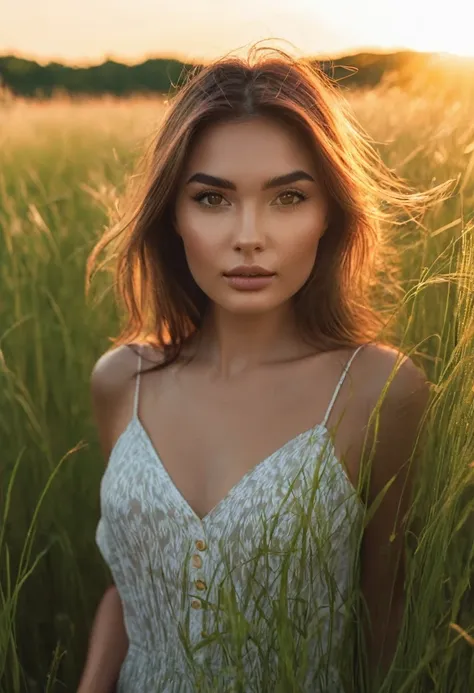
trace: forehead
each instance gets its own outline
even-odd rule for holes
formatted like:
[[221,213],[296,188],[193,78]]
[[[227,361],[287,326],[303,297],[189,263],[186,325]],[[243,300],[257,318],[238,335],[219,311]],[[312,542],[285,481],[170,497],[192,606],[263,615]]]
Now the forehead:
[[301,135],[293,128],[274,119],[260,116],[247,119],[222,122],[210,125],[197,136],[190,151],[186,165],[186,173],[192,173],[199,170],[217,175],[222,174],[229,178],[237,176],[241,173],[258,175],[260,170],[262,176],[275,175],[297,169],[304,169],[315,176],[316,172],[313,154]]

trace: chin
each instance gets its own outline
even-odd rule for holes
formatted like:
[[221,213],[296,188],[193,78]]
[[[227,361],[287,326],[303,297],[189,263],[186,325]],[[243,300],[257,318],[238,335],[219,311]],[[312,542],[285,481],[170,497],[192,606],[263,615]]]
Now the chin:
[[241,292],[241,294],[234,297],[230,301],[228,297],[214,300],[214,303],[221,309],[227,312],[240,315],[248,314],[249,315],[263,314],[274,310],[284,303],[286,300],[273,300],[268,296],[263,296],[263,291],[260,296],[258,292]]
[[231,306],[233,307],[226,308],[227,312],[232,314],[241,316],[246,315],[248,316],[263,315],[268,312],[274,308],[273,306],[243,306],[239,307]]

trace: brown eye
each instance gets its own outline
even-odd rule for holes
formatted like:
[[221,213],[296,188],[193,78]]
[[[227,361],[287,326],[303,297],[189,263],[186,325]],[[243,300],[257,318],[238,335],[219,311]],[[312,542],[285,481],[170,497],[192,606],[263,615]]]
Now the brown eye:
[[222,196],[216,193],[211,193],[206,196],[211,207],[212,206],[218,206],[219,202],[223,201],[222,200]]
[[[306,199],[306,196],[299,192],[295,191],[287,191],[283,193],[278,197],[281,203],[276,206],[287,206],[289,207],[298,204]],[[294,201],[296,197],[296,202]]]
[[285,193],[280,197],[280,201],[281,199],[283,205],[286,206],[287,203],[291,204],[294,197],[295,197],[294,193]]
[[204,192],[206,193],[201,193],[193,198],[200,203],[207,198],[208,202],[204,203],[204,206],[215,207],[220,206],[220,202],[222,202],[223,198],[221,194],[214,192]]

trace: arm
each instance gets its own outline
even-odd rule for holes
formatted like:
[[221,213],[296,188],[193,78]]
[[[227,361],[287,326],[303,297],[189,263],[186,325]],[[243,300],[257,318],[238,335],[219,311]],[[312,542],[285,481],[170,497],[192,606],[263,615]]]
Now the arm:
[[[133,397],[133,385],[129,379],[136,365],[136,355],[124,346],[105,353],[96,363],[92,372],[90,385],[92,409],[97,429],[101,450],[107,461],[113,445],[130,414],[130,408]],[[97,610],[91,633],[86,661],[77,693],[113,693],[118,679],[121,666],[128,649],[128,640],[124,626],[122,605],[116,586],[111,586],[105,593]]]
[[[383,677],[387,673],[394,656],[404,613],[405,547],[404,527],[410,507],[415,469],[410,461],[430,395],[430,387],[423,375],[408,358],[400,367],[389,387],[381,406],[374,455],[372,460],[368,501],[369,515],[371,503],[379,496],[374,506],[374,514],[369,518],[364,534],[361,551],[361,590],[368,612],[362,614],[370,678],[371,682],[377,674]],[[380,492],[392,480],[385,494]]]
[[89,648],[84,670],[76,693],[113,693],[119,676],[120,669],[128,648],[128,641],[123,620],[122,604],[116,587],[112,586],[105,593],[97,610],[89,642]]

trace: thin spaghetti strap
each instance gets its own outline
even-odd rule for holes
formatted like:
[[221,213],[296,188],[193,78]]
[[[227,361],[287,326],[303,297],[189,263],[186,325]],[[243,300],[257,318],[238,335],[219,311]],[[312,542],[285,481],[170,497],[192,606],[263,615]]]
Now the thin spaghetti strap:
[[324,419],[321,425],[324,427],[326,427],[329,417],[336,399],[338,395],[346,376],[355,357],[360,350],[366,345],[364,344],[359,346],[348,360],[338,383],[326,412]]
[[141,363],[142,359],[140,346],[138,348],[139,352],[138,359],[138,373],[136,378],[135,393],[134,399],[133,416],[136,420],[138,417],[138,403],[139,395],[140,377]]

